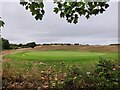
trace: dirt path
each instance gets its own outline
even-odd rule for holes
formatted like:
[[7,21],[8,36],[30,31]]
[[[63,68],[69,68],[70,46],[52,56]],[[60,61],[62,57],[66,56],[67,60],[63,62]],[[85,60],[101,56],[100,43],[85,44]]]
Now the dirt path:
[[21,48],[23,49],[10,50],[5,50],[1,52],[0,51],[1,55],[0,53],[0,58],[1,60],[0,61],[3,62],[8,60],[4,59],[4,56],[10,54],[18,53],[21,52],[34,50],[31,48]]

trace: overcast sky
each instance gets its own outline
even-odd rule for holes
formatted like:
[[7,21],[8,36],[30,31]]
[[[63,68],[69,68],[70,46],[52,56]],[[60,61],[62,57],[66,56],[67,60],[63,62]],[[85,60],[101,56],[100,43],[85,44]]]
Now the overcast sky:
[[[107,10],[107,11],[102,14],[96,15],[98,16],[93,16],[89,19],[87,20],[86,18],[82,17],[79,18],[79,23],[77,24],[68,24],[65,19],[62,19],[57,15],[53,13],[54,4],[50,2],[45,2],[45,10],[46,12],[44,17],[42,21],[36,21],[29,11],[26,11],[23,6],[22,6],[17,2],[2,2],[2,17],[6,24],[5,25],[5,26],[2,30],[2,36],[10,41],[10,43],[25,43],[29,42],[34,41],[37,43],[72,43],[91,44],[103,44],[118,43],[118,3],[116,2],[110,2],[110,6]],[[1,5],[0,7],[1,9]]]

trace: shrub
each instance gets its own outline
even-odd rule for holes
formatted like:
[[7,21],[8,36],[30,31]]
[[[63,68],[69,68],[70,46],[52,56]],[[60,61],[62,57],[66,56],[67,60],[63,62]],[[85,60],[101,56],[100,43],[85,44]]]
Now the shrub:
[[120,68],[118,60],[116,63],[112,61],[108,60],[101,59],[96,66],[94,71],[92,72],[85,72],[81,70],[79,69],[81,68],[75,67],[70,68],[64,81],[63,86],[63,90],[81,90],[79,89],[84,88],[91,89],[92,88],[100,90],[102,89],[104,90],[109,89],[113,89],[115,90],[120,88],[119,84],[120,80]]
[[35,42],[29,42],[31,43],[27,43],[26,46],[33,48],[37,45],[36,44]]
[[117,88],[120,88],[119,84],[120,80],[119,76],[120,78],[120,69],[118,60],[117,63],[112,62],[109,60],[105,60],[101,59],[97,65],[94,74],[95,72],[95,74],[94,78],[95,76],[97,81],[98,79],[98,87],[101,88],[115,88],[113,89]]
[[[93,71],[89,72],[84,71],[79,68],[80,67],[73,66],[69,66],[65,69],[68,69],[64,72],[58,72],[54,69],[57,69],[50,66],[46,66],[47,68],[43,70],[39,67],[36,66],[36,64],[28,63],[25,64],[29,67],[25,69],[21,69],[17,70],[19,68],[14,68],[12,64],[8,62],[4,65],[3,74],[3,78],[2,76],[3,82],[3,87],[6,88],[24,88],[28,89],[32,88],[40,88],[40,90],[81,90],[81,88],[89,89],[106,90],[110,89],[115,90],[120,88],[119,84],[120,80],[120,70],[119,61],[115,62],[108,60],[101,59],[98,63]],[[62,68],[64,67],[60,67],[58,68]]]

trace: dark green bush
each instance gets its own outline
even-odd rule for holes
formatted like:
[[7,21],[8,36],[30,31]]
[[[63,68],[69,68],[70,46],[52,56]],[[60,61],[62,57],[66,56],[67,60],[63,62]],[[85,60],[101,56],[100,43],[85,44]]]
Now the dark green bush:
[[113,62],[109,60],[105,60],[101,59],[97,65],[94,73],[95,73],[94,77],[96,77],[96,81],[98,81],[98,87],[101,88],[115,88],[113,89],[117,88],[115,89],[120,88],[119,81],[120,83],[120,77],[119,79],[120,75],[120,68],[118,60],[117,63]]

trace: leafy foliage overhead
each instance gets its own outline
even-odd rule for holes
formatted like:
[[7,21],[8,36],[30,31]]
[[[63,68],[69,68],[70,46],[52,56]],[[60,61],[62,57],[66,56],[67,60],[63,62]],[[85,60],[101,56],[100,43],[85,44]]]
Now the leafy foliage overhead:
[[88,19],[91,17],[89,16],[100,14],[98,13],[102,13],[110,6],[105,2],[54,2],[58,5],[54,8],[54,12],[57,13],[55,14],[60,13],[60,17],[62,18],[66,18],[66,19],[68,23],[72,23],[72,22],[76,24],[77,22],[78,24],[78,20],[79,16],[84,16]]
[[[101,1],[103,2],[96,2],[98,1],[93,2],[89,2],[86,0],[81,0],[81,2],[77,2],[77,0],[73,2],[73,1],[71,0],[72,2],[70,2],[70,0],[69,1],[68,3],[68,1],[64,0],[54,0],[54,4],[56,4],[55,9],[54,7],[54,11],[56,14],[60,14],[61,19],[62,18],[65,18],[68,23],[74,23],[74,24],[78,23],[78,19],[80,16],[84,16],[88,19],[93,15],[98,15],[96,14],[103,13],[109,6],[109,5],[107,1],[105,2],[102,0]],[[21,0],[20,4],[24,6],[25,6],[26,10],[28,10],[28,8],[34,17],[35,15],[35,19],[38,20],[42,20],[43,17],[45,13],[43,0],[28,0],[30,1]]]
[[[34,17],[35,15],[35,19],[38,20],[42,20],[43,16],[44,16],[45,12],[43,8],[44,8],[44,5],[42,0],[34,0],[36,1],[32,0],[28,0],[30,1],[28,2],[24,0],[21,0],[20,3],[21,5],[25,6],[25,9],[28,10],[28,8]],[[33,3],[33,1],[34,1],[34,2]]]

